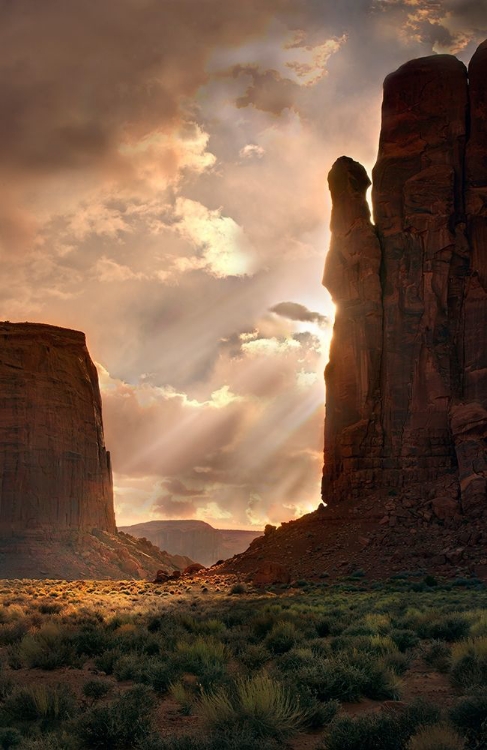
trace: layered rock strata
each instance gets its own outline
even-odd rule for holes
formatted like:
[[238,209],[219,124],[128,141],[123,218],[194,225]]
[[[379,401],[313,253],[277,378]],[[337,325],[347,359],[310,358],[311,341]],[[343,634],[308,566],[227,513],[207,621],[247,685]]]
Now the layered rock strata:
[[331,226],[332,238],[323,279],[337,306],[334,335],[325,376],[327,389],[323,499],[330,505],[384,488],[400,490],[414,486],[448,510],[448,515],[459,520],[462,514],[481,515],[487,508],[487,45],[482,44],[472,59],[468,71],[454,56],[438,55],[408,62],[385,80],[379,153],[373,173],[372,195],[375,224],[371,223],[365,195],[369,182],[363,167],[345,156],[336,161],[328,177],[333,201]]
[[95,529],[116,533],[110,458],[104,443],[100,394],[96,369],[89,355],[83,333],[44,324],[0,323],[0,535],[71,529],[79,531]]

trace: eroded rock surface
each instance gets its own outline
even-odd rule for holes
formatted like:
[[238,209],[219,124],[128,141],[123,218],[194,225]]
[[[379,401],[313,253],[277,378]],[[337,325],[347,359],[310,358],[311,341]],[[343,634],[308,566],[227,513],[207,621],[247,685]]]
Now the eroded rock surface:
[[84,333],[42,324],[8,323],[0,324],[0,502],[0,533],[63,529],[116,531],[115,523],[110,458],[104,443],[100,394],[96,369],[87,351]]
[[432,498],[441,516],[460,519],[462,514],[482,515],[487,509],[487,42],[475,54],[468,69],[454,56],[437,55],[408,62],[385,80],[379,153],[373,173],[374,226],[370,223],[365,196],[368,183],[364,168],[345,156],[337,160],[328,179],[333,201],[331,246],[323,279],[337,306],[334,334],[326,375],[327,393],[323,498],[329,505],[381,489],[416,487],[420,497]]

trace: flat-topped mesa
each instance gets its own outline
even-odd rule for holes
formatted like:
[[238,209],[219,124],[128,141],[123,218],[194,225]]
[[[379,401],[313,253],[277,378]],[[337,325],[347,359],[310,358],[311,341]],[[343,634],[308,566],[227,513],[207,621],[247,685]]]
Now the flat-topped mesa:
[[110,458],[104,444],[100,394],[96,369],[87,351],[84,333],[44,324],[0,322],[0,508],[0,534],[70,529],[116,531]]
[[327,409],[325,433],[324,501],[332,504],[368,490],[420,486],[432,496],[448,494],[451,514],[487,511],[487,297],[487,43],[483,43],[471,61],[468,77],[466,67],[453,56],[439,55],[411,61],[386,78],[378,159],[373,172],[373,200],[375,227],[366,222],[363,203],[359,205],[355,191],[336,188],[337,181],[350,183],[352,175],[365,174],[360,165],[342,157],[331,169],[330,184],[333,202],[331,247],[327,258],[324,282],[337,304],[337,315],[327,371]]

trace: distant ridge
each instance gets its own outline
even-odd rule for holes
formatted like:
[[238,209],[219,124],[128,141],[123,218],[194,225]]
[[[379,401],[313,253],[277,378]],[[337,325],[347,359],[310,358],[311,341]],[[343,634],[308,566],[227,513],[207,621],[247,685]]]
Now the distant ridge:
[[195,520],[155,520],[128,526],[121,526],[118,530],[139,538],[145,538],[161,549],[172,555],[184,555],[204,565],[209,566],[221,559],[227,559],[245,551],[253,540],[261,536],[264,532],[226,529],[216,529],[206,522]]

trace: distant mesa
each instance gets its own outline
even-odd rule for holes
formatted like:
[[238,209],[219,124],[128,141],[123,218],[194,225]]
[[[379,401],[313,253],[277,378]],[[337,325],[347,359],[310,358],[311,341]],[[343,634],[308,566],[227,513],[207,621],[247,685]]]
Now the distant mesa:
[[206,522],[195,520],[156,520],[129,526],[121,526],[120,530],[128,533],[135,537],[148,539],[155,545],[171,554],[186,555],[205,566],[209,566],[222,559],[226,559],[245,551],[252,541],[261,536],[263,532],[240,530],[228,530],[216,529]]
[[188,557],[172,558],[152,545],[116,533],[110,457],[104,443],[101,403],[97,372],[86,347],[85,335],[81,332],[44,324],[3,322],[0,328],[0,577],[49,577],[62,578],[99,577],[103,578],[146,577],[162,566],[182,569],[192,562]]

